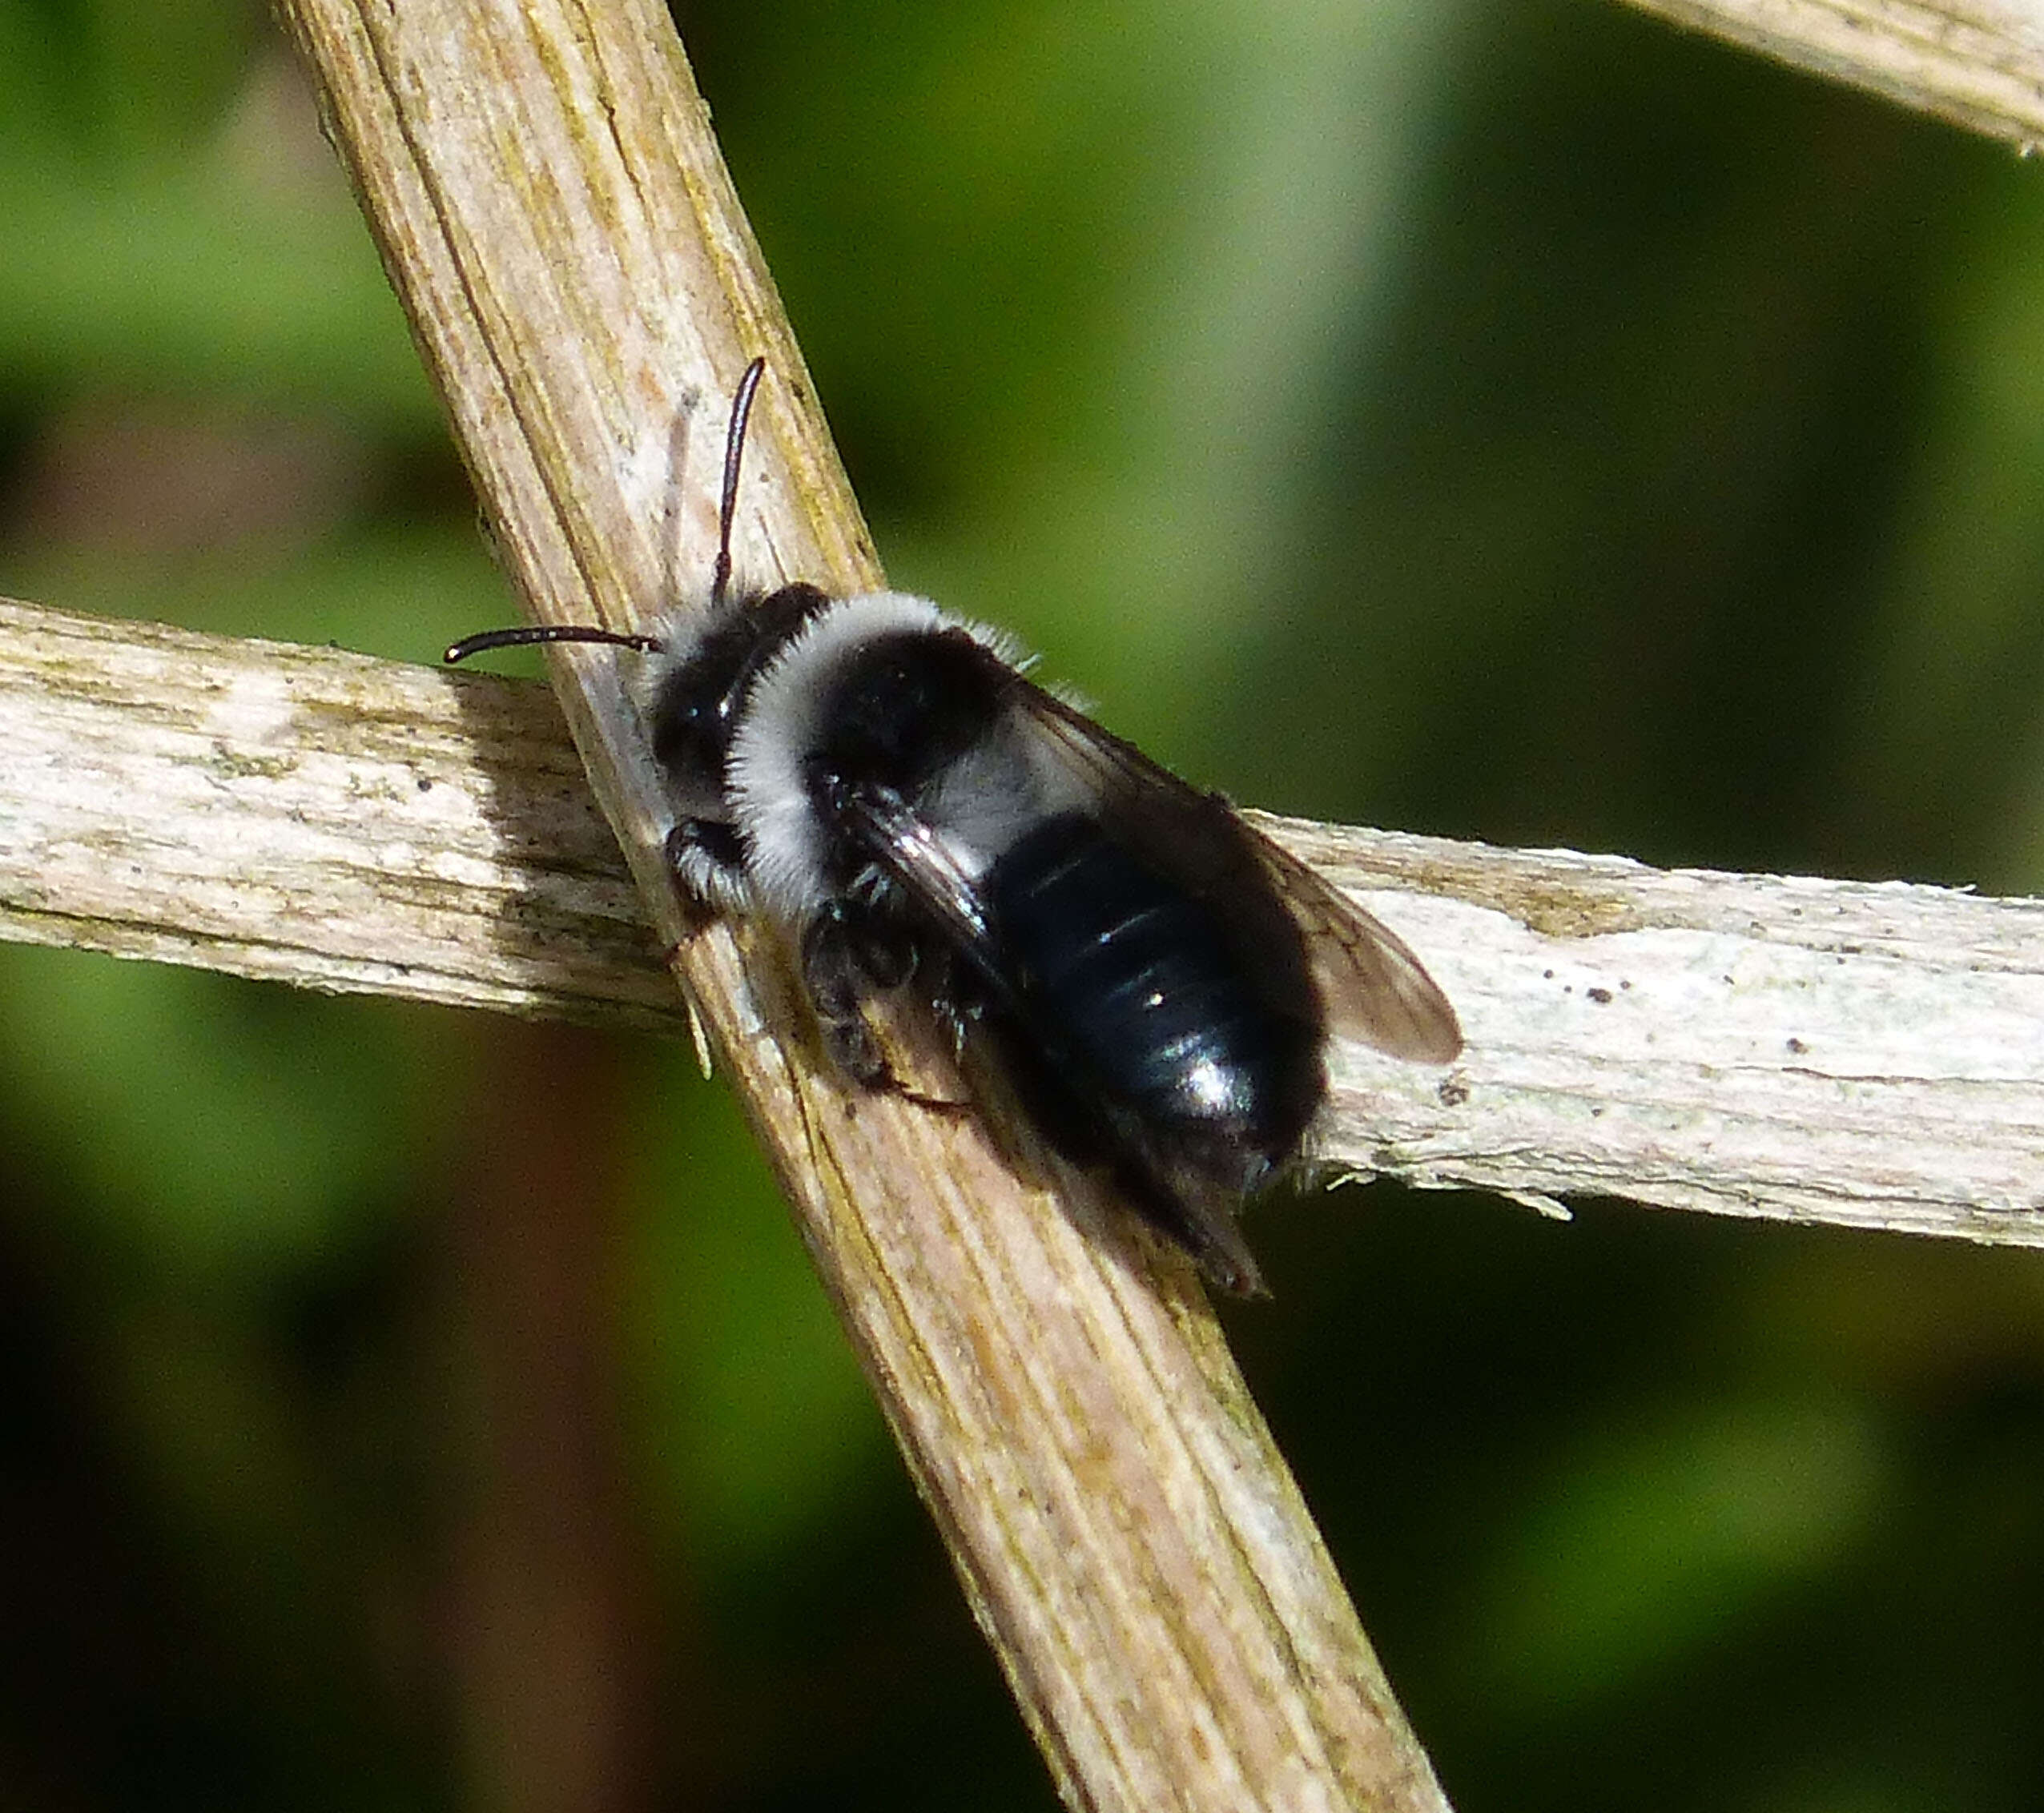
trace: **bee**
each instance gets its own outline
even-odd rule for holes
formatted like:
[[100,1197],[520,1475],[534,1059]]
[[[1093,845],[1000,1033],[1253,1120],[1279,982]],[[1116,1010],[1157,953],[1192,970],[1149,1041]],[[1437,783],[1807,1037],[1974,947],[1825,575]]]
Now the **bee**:
[[1237,1224],[1244,1203],[1295,1163],[1326,1095],[1329,1042],[1352,1038],[1398,1059],[1445,1065],[1463,1049],[1455,1011],[1414,955],[1394,933],[1242,819],[1224,797],[1186,784],[1034,679],[1010,638],[899,592],[835,597],[802,581],[764,591],[732,588],[731,543],[747,424],[765,361],[754,360],[734,396],[726,444],[718,549],[706,605],[677,613],[653,637],[569,625],[488,631],[451,645],[449,662],[509,644],[570,641],[615,645],[640,653],[639,712],[674,818],[667,854],[683,890],[713,911],[765,917],[791,933],[826,1050],[846,1076],[869,1090],[900,1089],[867,1017],[880,999],[911,989],[959,1043],[985,1049],[1046,1143],[1079,1166],[1106,1172],[1132,1205],[1227,1291],[1258,1295],[1262,1278]]

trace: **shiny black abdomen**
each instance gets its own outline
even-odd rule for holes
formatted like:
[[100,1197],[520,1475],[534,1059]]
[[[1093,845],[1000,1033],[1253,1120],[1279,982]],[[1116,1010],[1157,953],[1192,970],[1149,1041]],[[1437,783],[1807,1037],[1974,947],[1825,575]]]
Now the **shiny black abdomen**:
[[1230,1190],[1250,1189],[1293,1156],[1324,1091],[1320,1026],[1295,1007],[1302,987],[1277,991],[1295,1003],[1282,1007],[1265,981],[1304,965],[1301,949],[1252,951],[1222,912],[1112,839],[1093,818],[1070,812],[1044,820],[1002,854],[984,880],[996,963],[1008,986],[1013,1031],[1041,1059],[1032,1093],[1052,1097],[1051,1123],[1096,1127],[1111,1157],[1125,1157],[1132,1138]]

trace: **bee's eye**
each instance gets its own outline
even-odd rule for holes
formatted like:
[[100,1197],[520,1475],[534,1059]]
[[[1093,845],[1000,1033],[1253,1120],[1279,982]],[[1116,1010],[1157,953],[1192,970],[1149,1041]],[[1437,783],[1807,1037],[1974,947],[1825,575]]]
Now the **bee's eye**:
[[651,713],[654,754],[659,764],[675,782],[690,790],[720,787],[731,737],[734,713],[728,693],[703,685],[701,677],[684,669],[667,679]]

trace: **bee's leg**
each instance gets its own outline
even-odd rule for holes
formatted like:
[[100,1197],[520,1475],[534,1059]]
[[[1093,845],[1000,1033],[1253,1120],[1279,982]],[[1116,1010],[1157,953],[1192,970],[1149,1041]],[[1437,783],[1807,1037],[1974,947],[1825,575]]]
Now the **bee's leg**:
[[932,1009],[939,1027],[947,1038],[953,1064],[962,1064],[968,1045],[987,1009],[981,991],[971,975],[948,953],[941,953],[928,967],[927,979]]
[[742,911],[748,896],[742,846],[734,826],[720,820],[686,818],[676,823],[667,834],[664,855],[684,894],[710,914]]
[[831,1059],[853,1081],[876,1091],[902,1089],[879,1048],[863,1007],[875,992],[899,985],[913,969],[914,950],[903,939],[887,938],[870,915],[840,900],[832,900],[815,915],[803,933],[800,951],[803,977]]
[[965,1112],[970,1105],[929,1095],[904,1085],[881,1052],[864,1009],[871,996],[901,987],[916,971],[919,952],[911,938],[855,902],[835,899],[819,911],[806,928],[801,943],[802,973],[831,1059],[844,1074],[867,1090],[899,1095],[918,1105],[954,1112]]

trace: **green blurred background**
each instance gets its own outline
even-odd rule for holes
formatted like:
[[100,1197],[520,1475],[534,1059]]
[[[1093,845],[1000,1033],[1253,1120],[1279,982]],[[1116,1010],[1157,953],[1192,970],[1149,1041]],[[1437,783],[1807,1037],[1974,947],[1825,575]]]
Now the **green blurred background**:
[[[1590,0],[1344,5],[1053,0],[867,6],[691,6],[683,33],[894,579],[1016,628],[1119,728],[1196,777],[1280,810],[1681,862],[2039,889],[2044,874],[2044,165]],[[1047,1808],[1052,1798],[791,1231],[726,1098],[674,1049],[42,951],[0,948],[0,1806],[44,1808]],[[2044,1806],[2044,1276],[2035,1257],[1586,1204],[1568,1228],[1494,1201],[1374,1190],[1271,1204],[1253,1228],[1277,1300],[1227,1312],[1241,1354],[1408,1708],[1460,1808],[1889,1813]],[[402,324],[296,77],[259,10],[222,0],[0,0],[0,589],[44,602],[419,659],[510,609]]]

